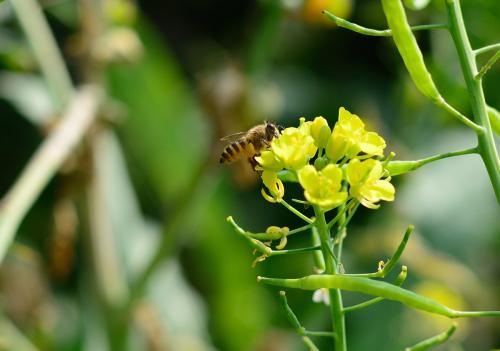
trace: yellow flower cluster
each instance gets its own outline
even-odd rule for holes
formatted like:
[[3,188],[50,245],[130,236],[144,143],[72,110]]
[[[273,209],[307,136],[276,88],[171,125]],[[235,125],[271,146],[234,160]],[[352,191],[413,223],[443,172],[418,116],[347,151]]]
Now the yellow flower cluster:
[[262,180],[268,191],[262,190],[263,196],[270,202],[280,202],[284,195],[284,186],[278,176],[279,171],[286,170],[295,174],[304,191],[304,196],[308,203],[319,206],[325,211],[330,210],[344,203],[349,199],[354,198],[367,208],[375,209],[379,207],[378,202],[382,200],[389,201],[394,201],[395,190],[379,158],[383,156],[383,152],[386,146],[384,139],[375,132],[367,131],[362,120],[342,107],[339,111],[338,121],[331,130],[325,118],[317,117],[312,121],[306,121],[301,117],[299,127],[286,128],[278,138],[273,139],[269,149],[265,150],[256,159],[262,172]]

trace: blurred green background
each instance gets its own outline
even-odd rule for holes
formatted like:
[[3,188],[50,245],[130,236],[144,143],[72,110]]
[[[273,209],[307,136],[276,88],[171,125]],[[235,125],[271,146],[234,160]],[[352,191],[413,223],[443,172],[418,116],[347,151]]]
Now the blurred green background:
[[[256,284],[256,275],[296,277],[313,273],[311,255],[272,258],[252,268],[253,254],[244,240],[232,231],[225,219],[230,214],[246,229],[259,232],[271,225],[296,227],[302,224],[284,209],[261,198],[257,176],[243,163],[221,167],[217,162],[224,145],[220,137],[244,130],[267,119],[285,126],[296,126],[300,115],[310,119],[322,114],[333,126],[340,105],[361,116],[372,130],[378,130],[398,159],[414,159],[474,146],[474,134],[430,103],[415,89],[390,38],[365,37],[333,26],[319,13],[323,7],[342,17],[375,29],[387,27],[378,1],[345,0],[213,1],[44,0],[40,2],[75,83],[96,83],[106,90],[103,114],[86,139],[49,184],[26,217],[0,270],[0,350],[18,350],[105,350],[305,350],[279,307],[277,289]],[[361,209],[352,222],[345,245],[345,269],[350,272],[374,271],[378,261],[389,257],[410,222],[417,227],[402,261],[409,269],[408,287],[460,309],[500,309],[500,219],[494,194],[480,158],[468,155],[431,164],[411,174],[394,179],[397,199],[376,211]],[[53,128],[58,115],[35,59],[8,0],[0,3],[0,196],[8,191],[37,147]],[[349,350],[398,350],[447,329],[451,321],[408,310],[393,302],[384,302],[346,317]],[[444,30],[416,34],[441,93],[459,110],[470,115],[467,95],[452,40]],[[496,0],[462,0],[462,6],[472,45],[477,48],[498,41],[500,2]],[[488,350],[500,347],[500,321],[493,319],[459,320],[459,330],[441,350]],[[328,309],[312,302],[311,292],[288,291],[289,303],[307,329],[329,330]],[[435,0],[423,11],[407,13],[412,24],[437,23],[446,20],[442,1]],[[500,108],[500,70],[493,68],[483,82],[489,105]],[[154,268],[141,290],[134,284],[151,262]],[[309,245],[308,233],[288,241],[290,247]],[[362,296],[345,293],[346,305],[363,300]],[[286,196],[302,195],[290,185]],[[484,64],[488,54],[478,58]],[[328,340],[318,340],[324,348]]]

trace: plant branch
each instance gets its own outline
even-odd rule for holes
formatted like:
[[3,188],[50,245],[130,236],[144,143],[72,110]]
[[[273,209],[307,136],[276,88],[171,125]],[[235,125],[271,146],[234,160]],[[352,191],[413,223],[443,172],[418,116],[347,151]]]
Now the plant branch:
[[392,270],[396,265],[405,249],[411,234],[414,229],[414,225],[409,225],[406,231],[402,240],[397,249],[393,255],[383,266],[383,268],[373,273],[349,274],[342,274],[348,276],[364,277],[373,278],[383,278],[392,271]]
[[73,89],[72,82],[59,49],[39,4],[36,0],[12,0],[10,3],[20,23],[33,50],[34,54],[51,92],[55,107],[58,112],[67,106],[73,93]]
[[[357,33],[369,36],[373,36],[388,37],[392,36],[392,30],[390,29],[380,30],[368,28],[351,22],[334,15],[328,11],[323,11],[323,13],[329,18],[334,21],[337,26],[353,31]],[[447,24],[428,24],[424,25],[412,26],[411,29],[413,31],[425,30],[442,29],[448,29]]]
[[470,154],[478,153],[478,148],[474,147],[472,148],[439,154],[435,155],[422,159],[418,160],[404,161],[390,161],[385,167],[389,172],[391,176],[395,176],[407,173],[416,170],[425,165],[432,162],[443,159],[453,157],[465,155]]
[[295,329],[298,334],[302,336],[308,336],[331,337],[335,337],[335,334],[331,332],[321,331],[309,331],[304,328],[301,324],[297,317],[287,302],[286,293],[285,291],[280,291],[280,302],[282,306],[289,321]]
[[500,50],[498,50],[484,65],[479,72],[474,78],[476,80],[481,80],[483,77],[487,72],[494,64],[500,57]]
[[[15,324],[4,316],[4,317],[0,319],[0,338],[2,342],[1,347],[2,350],[11,350],[34,351],[38,351],[39,349],[33,345],[29,339],[15,326]],[[2,310],[2,316],[4,313]]]
[[309,224],[314,223],[314,219],[312,219],[303,214],[298,210],[289,204],[283,199],[280,199],[278,202],[281,204],[291,212]]
[[[336,335],[334,340],[335,350],[338,351],[347,351],[347,346],[345,324],[345,320],[343,312],[343,306],[342,297],[340,289],[332,288],[334,289],[329,289],[330,307],[330,313],[332,321],[333,331]],[[325,262],[325,273],[328,274],[334,275],[338,274],[338,268],[333,255],[333,247],[329,229],[325,217],[324,213],[318,206],[314,206],[314,210],[316,218],[316,226],[320,239],[323,257]]]
[[480,80],[473,79],[477,72],[477,68],[474,53],[471,47],[464,23],[459,1],[457,0],[447,0],[445,3],[447,9],[451,35],[457,51],[470,99],[471,108],[476,122],[483,128],[484,132],[477,134],[478,142],[478,149],[486,168],[496,196],[498,203],[500,203],[500,161],[496,147],[491,126],[489,121],[485,99],[482,85]]
[[435,104],[439,107],[440,107],[449,113],[460,121],[468,127],[472,129],[478,134],[484,133],[484,128],[471,120],[453,107],[442,97],[438,98],[440,99],[433,100]]
[[[313,224],[309,224],[295,229],[293,229],[285,233],[252,233],[247,231],[245,232],[249,237],[260,240],[276,240],[280,239],[284,236],[288,236],[305,231],[311,228],[312,228]],[[231,222],[228,217],[228,220],[231,224]]]
[[97,116],[98,109],[102,94],[96,87],[86,86],[76,93],[59,124],[55,129],[46,139],[32,157],[14,184],[2,200],[0,206],[0,263],[1,263],[9,247],[22,220],[49,181],[56,173],[60,167],[81,140]]
[[305,336],[303,336],[302,339],[305,344],[309,347],[309,351],[320,351],[317,347],[312,341],[309,337]]
[[473,49],[473,53],[476,57],[477,56],[486,52],[500,49],[500,43],[497,43],[490,45],[474,50]]
[[447,341],[454,333],[457,327],[457,323],[453,323],[451,327],[446,331],[435,336],[418,343],[413,346],[406,348],[405,351],[422,351],[427,350],[432,347],[435,346],[439,345]]

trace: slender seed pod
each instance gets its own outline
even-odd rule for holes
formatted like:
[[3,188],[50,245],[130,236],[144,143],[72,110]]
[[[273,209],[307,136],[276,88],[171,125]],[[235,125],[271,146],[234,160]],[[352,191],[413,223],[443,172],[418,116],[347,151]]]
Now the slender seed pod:
[[401,0],[381,0],[384,13],[386,17],[389,27],[392,31],[393,39],[412,78],[418,89],[427,97],[434,101],[443,100],[433,81],[431,75],[428,71],[425,64],[422,53],[413,34],[405,13]]
[[366,278],[341,275],[312,275],[297,279],[285,279],[258,277],[258,281],[271,285],[308,290],[314,290],[322,288],[337,289],[363,293],[370,295],[379,296],[391,300],[397,301],[414,308],[431,313],[445,316],[450,318],[469,317],[500,317],[500,311],[475,311],[471,312],[457,311],[450,308],[434,300],[392,284],[382,281]]

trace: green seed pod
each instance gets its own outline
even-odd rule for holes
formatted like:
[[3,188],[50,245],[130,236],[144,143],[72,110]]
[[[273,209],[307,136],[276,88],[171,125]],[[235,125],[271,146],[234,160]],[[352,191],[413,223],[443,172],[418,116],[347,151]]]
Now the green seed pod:
[[434,101],[440,101],[442,99],[432,79],[431,75],[428,71],[425,64],[422,53],[413,34],[410,26],[408,23],[404,9],[401,0],[381,0],[384,13],[386,17],[389,27],[392,31],[393,39],[411,76],[413,81],[419,90],[427,97]]
[[417,161],[391,161],[385,165],[385,169],[388,171],[390,176],[395,176],[407,173],[415,170],[421,167],[421,163]]
[[500,112],[494,108],[490,106],[487,106],[487,112],[492,129],[494,130],[497,135],[500,135]]
[[303,278],[295,279],[287,279],[267,278],[259,277],[258,280],[267,284],[307,290],[314,290],[322,288],[335,289],[341,289],[349,291],[358,292],[381,297],[391,300],[397,301],[413,308],[451,318],[461,317],[460,312],[451,309],[430,298],[423,296],[389,283],[377,280],[366,278],[341,275],[311,275]]
[[[317,273],[324,272],[325,270],[325,261],[322,253],[320,250],[316,250],[313,254],[314,262]],[[313,246],[317,246],[321,244],[318,231],[317,231],[316,227],[312,227],[312,244]]]

